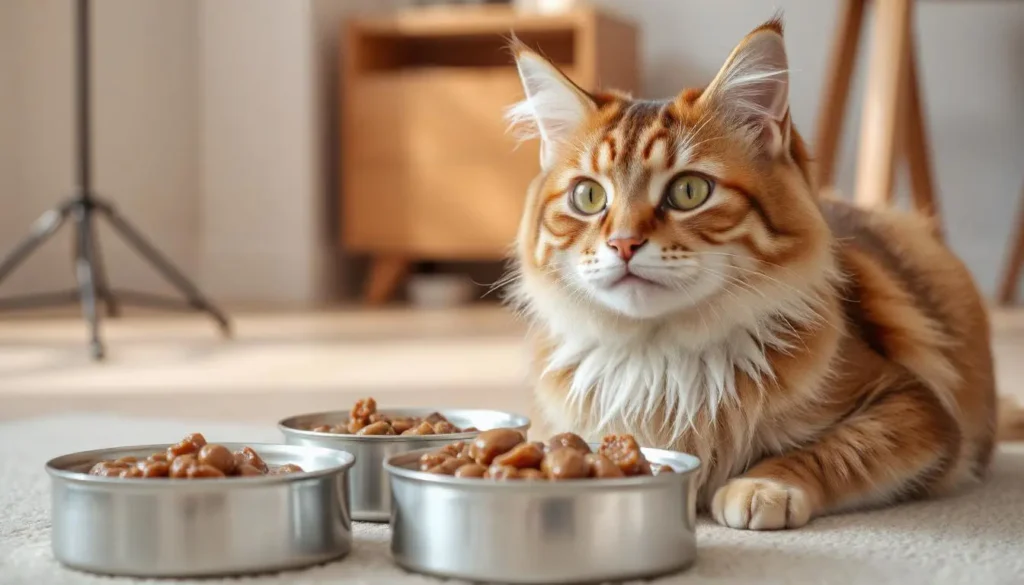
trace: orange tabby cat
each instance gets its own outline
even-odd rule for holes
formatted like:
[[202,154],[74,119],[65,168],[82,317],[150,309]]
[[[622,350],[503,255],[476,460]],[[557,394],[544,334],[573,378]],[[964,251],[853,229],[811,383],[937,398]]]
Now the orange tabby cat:
[[514,48],[527,99],[510,110],[512,122],[540,137],[542,174],[532,184],[519,234],[517,300],[535,325],[538,405],[549,425],[593,436],[629,431],[644,444],[690,452],[700,457],[701,503],[720,524],[747,529],[794,528],[821,514],[946,492],[983,477],[991,459],[996,409],[988,323],[983,304],[967,270],[935,237],[926,220],[886,211],[866,211],[818,195],[804,142],[792,125],[788,104],[787,60],[780,21],[770,21],[744,38],[708,87],[662,101],[635,100],[616,93],[590,95],[541,57],[517,43]]

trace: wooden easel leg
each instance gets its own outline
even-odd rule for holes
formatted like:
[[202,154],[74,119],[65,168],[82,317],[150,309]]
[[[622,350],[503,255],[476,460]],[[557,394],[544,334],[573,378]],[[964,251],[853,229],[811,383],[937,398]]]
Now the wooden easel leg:
[[817,123],[817,134],[814,145],[814,149],[817,161],[817,173],[818,187],[823,190],[834,185],[835,164],[848,100],[850,84],[857,57],[857,51],[862,29],[865,0],[845,0],[829,62],[821,109]]
[[1019,205],[1018,216],[1014,230],[1013,241],[998,293],[998,301],[1004,305],[1012,305],[1015,301],[1024,262],[1024,190],[1022,190],[1021,201]]
[[937,235],[942,236],[942,220],[934,187],[932,171],[930,147],[927,134],[925,115],[920,88],[920,80],[917,70],[916,51],[912,40],[907,52],[908,59],[906,77],[906,108],[904,112],[906,157],[908,163],[913,201],[917,211],[934,219]]
[[377,256],[372,259],[371,265],[364,294],[364,302],[369,305],[376,306],[383,305],[393,298],[398,287],[408,272],[411,263],[405,258],[396,256]]
[[881,207],[886,205],[892,196],[893,176],[900,130],[899,117],[907,61],[905,57],[911,36],[912,0],[881,0],[874,3],[873,45],[870,57],[861,128],[855,194],[856,204],[866,207]]

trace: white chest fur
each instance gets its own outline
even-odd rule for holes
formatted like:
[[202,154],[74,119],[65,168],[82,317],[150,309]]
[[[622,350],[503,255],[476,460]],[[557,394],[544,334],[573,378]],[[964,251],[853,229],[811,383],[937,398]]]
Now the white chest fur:
[[[565,408],[575,410],[573,419],[586,422],[594,434],[618,429],[646,435],[646,429],[664,437],[666,430],[674,442],[690,428],[698,412],[705,408],[712,418],[725,401],[736,399],[736,373],[740,372],[758,383],[772,376],[770,365],[765,358],[765,341],[747,330],[739,329],[714,343],[695,348],[678,334],[662,333],[616,340],[612,342],[599,341],[585,334],[563,335],[547,363],[548,371],[573,370],[573,374]],[[666,415],[654,421],[651,415],[660,409]]]

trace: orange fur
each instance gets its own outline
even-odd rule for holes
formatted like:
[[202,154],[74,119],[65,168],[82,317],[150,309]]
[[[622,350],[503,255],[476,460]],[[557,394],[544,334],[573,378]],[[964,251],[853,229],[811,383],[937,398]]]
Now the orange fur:
[[[780,21],[770,21],[743,39],[712,84],[664,101],[641,101],[613,93],[591,98],[525,47],[516,48],[528,99],[514,111],[514,122],[532,126],[543,142],[542,172],[531,186],[517,244],[518,283],[513,298],[535,324],[536,400],[547,425],[593,437],[610,432],[630,432],[646,445],[687,451],[701,457],[700,500],[718,522],[738,528],[765,529],[801,526],[816,515],[946,492],[984,477],[993,449],[996,407],[988,322],[980,297],[964,265],[936,239],[927,221],[893,212],[865,211],[818,194],[806,146],[792,125],[786,98],[788,78]],[[689,211],[667,204],[667,192],[679,176],[700,177],[712,187],[708,200]],[[580,179],[596,181],[608,201],[600,212],[587,216],[569,202]],[[612,237],[639,243],[633,258],[618,256],[608,244]]]

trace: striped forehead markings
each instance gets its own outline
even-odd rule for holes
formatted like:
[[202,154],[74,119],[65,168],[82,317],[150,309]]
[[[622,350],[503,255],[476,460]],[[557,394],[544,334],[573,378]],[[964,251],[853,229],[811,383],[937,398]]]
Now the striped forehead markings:
[[653,166],[670,167],[674,164],[676,154],[671,147],[671,138],[668,128],[678,123],[678,119],[671,110],[671,102],[660,100],[644,100],[619,105],[608,121],[609,128],[597,146],[592,149],[590,162],[593,169],[599,172],[608,172],[616,161],[638,158],[642,161],[650,161]]

